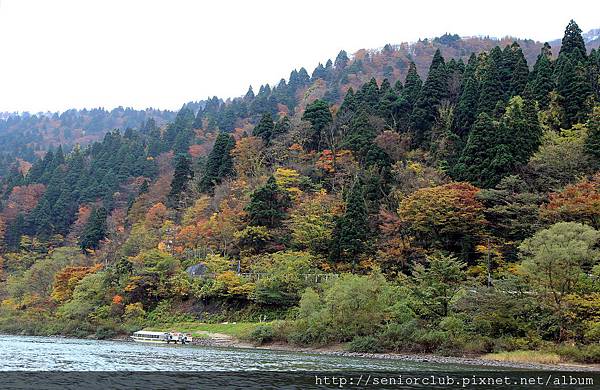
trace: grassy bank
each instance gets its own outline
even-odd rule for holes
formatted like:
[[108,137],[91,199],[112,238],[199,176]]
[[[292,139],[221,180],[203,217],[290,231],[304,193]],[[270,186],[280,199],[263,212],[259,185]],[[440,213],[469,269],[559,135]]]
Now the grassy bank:
[[178,331],[192,334],[192,337],[206,337],[206,333],[216,333],[223,334],[242,340],[249,340],[253,332],[259,327],[265,325],[270,325],[270,323],[230,322],[232,323],[213,323],[191,322],[179,322],[153,326],[145,328],[144,330],[155,331]]
[[528,363],[551,364],[558,364],[565,361],[557,354],[552,352],[532,351],[512,351],[510,352],[502,352],[487,354],[480,357],[484,359],[507,362]]

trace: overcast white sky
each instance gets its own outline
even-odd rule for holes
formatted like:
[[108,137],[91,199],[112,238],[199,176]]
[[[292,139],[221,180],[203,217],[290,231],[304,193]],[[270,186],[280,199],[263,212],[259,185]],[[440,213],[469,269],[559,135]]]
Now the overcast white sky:
[[[376,48],[388,43],[397,43],[438,36],[446,32],[462,35],[519,36],[545,41],[561,37],[569,19],[574,18],[583,30],[600,27],[600,2],[587,0],[553,1],[504,0],[499,2],[453,0],[449,1],[307,0],[303,1],[228,0],[200,1],[166,0],[0,0],[0,111],[61,111],[69,108],[131,106],[137,108],[154,107],[175,109],[185,102],[215,95],[226,97],[243,95],[251,83],[257,91],[259,84],[276,82],[295,68],[306,67],[310,74],[319,61],[324,62],[344,49],[351,53],[361,48]],[[487,4],[496,5],[492,11]]]

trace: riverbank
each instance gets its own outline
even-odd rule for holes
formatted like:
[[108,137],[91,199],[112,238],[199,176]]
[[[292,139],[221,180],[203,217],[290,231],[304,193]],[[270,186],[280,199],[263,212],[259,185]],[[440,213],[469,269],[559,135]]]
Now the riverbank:
[[184,323],[147,328],[146,330],[162,330],[167,331],[171,329],[191,333],[194,338],[192,345],[210,347],[216,347],[281,351],[313,354],[376,359],[390,359],[409,362],[422,363],[462,365],[533,370],[572,371],[600,371],[600,364],[580,364],[572,362],[562,362],[551,364],[528,361],[518,361],[496,360],[491,356],[480,355],[476,356],[446,356],[431,354],[405,353],[368,353],[347,351],[344,344],[334,344],[320,347],[298,346],[282,342],[269,342],[258,345],[247,340],[250,333],[256,326],[264,324],[248,323],[234,323],[207,324],[199,323]]
[[327,355],[376,359],[390,359],[408,362],[423,363],[477,366],[491,368],[495,367],[531,370],[574,371],[600,371],[600,365],[590,365],[570,363],[546,364],[526,362],[503,361],[484,358],[480,356],[466,357],[446,356],[427,354],[383,353],[363,353],[346,351],[343,344],[330,345],[325,347],[301,347],[283,343],[268,343],[261,345],[255,345],[229,336],[225,341],[222,334],[217,334],[215,340],[210,336],[191,343],[195,345],[247,349],[255,349]]

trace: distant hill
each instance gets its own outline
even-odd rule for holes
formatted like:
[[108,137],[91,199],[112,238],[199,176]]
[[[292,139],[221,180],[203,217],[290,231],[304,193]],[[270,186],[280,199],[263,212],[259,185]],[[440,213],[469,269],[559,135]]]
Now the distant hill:
[[[309,103],[320,97],[334,103],[339,103],[350,87],[357,89],[373,77],[379,82],[386,78],[392,83],[398,80],[404,81],[411,61],[415,63],[420,76],[425,79],[434,53],[438,48],[446,59],[461,59],[465,62],[471,54],[490,50],[496,46],[504,47],[516,41],[521,47],[531,68],[544,43],[529,39],[480,37],[464,37],[448,33],[432,39],[423,39],[412,43],[388,44],[378,49],[361,49],[349,56],[342,50],[336,60],[324,61],[325,65],[320,64],[309,74],[303,67],[299,72],[294,70],[287,80],[283,79],[275,86],[264,85],[258,93],[264,97],[253,102],[255,114],[269,106],[274,113],[282,109],[286,111],[301,110]],[[156,109],[137,110],[119,107],[109,111],[101,108],[86,110],[68,110],[62,113],[14,114],[0,112],[0,177],[4,176],[17,159],[32,163],[49,149],[62,145],[68,151],[72,145],[87,145],[102,138],[104,134],[113,129],[137,128],[149,118],[154,118],[158,126],[162,127],[175,118],[176,112]],[[593,29],[583,35],[588,50],[600,47],[600,29]],[[244,127],[239,123],[228,122],[223,116],[216,126],[226,131],[232,131],[236,127]],[[206,105],[206,101],[186,103],[187,107],[196,112]],[[560,38],[549,42],[556,57],[560,48]],[[214,96],[212,109],[218,109],[223,101]]]

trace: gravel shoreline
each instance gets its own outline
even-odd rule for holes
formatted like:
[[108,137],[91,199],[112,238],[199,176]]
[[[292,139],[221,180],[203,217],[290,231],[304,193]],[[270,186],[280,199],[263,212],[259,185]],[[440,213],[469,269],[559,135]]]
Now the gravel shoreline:
[[249,349],[254,349],[312,354],[375,359],[386,359],[420,363],[476,366],[485,369],[501,368],[506,369],[536,370],[553,371],[577,371],[600,372],[600,365],[570,364],[549,364],[512,362],[492,360],[475,357],[446,356],[427,354],[385,353],[364,353],[344,351],[341,345],[336,345],[325,348],[317,348],[297,347],[292,345],[281,343],[273,343],[258,346],[231,338],[227,343],[222,340],[217,341],[210,338],[197,339],[193,341],[192,345],[210,347]]

